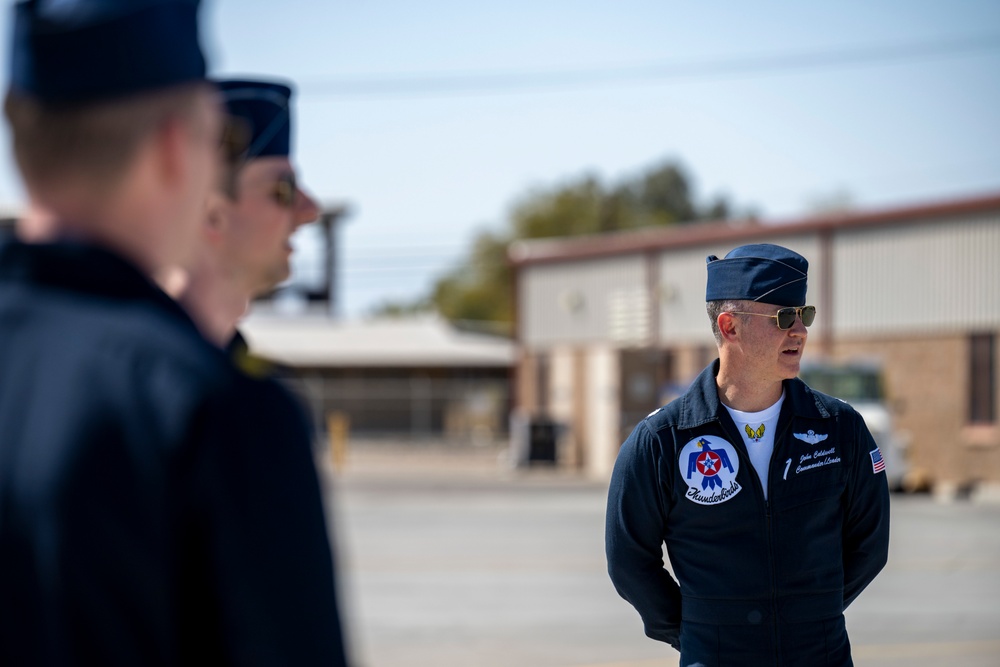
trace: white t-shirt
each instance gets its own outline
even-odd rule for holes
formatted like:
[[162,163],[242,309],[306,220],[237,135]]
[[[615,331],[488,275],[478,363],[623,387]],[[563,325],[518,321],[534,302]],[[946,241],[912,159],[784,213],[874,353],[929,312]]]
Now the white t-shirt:
[[767,500],[769,463],[774,449],[774,437],[777,426],[778,418],[785,395],[783,391],[777,402],[771,406],[759,412],[743,412],[725,406],[742,436],[752,464],[761,482],[765,499]]

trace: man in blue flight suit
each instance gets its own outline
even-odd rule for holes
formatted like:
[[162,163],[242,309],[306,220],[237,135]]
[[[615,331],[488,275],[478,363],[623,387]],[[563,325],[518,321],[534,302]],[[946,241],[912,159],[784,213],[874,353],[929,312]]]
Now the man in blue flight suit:
[[188,273],[179,299],[198,323],[206,337],[222,346],[229,346],[238,362],[249,360],[245,343],[235,327],[252,299],[272,290],[290,275],[291,234],[301,226],[316,219],[319,213],[318,205],[298,184],[296,171],[291,161],[291,86],[283,82],[239,79],[219,81],[232,134],[246,148],[227,161],[218,191],[211,195],[203,230],[204,241],[193,267]]
[[198,0],[41,0],[16,3],[10,78],[5,105],[15,156],[32,208],[19,232],[32,242],[8,242],[0,253],[0,665],[162,665],[229,664],[345,665],[332,559],[307,425],[297,403],[278,385],[241,375],[218,348],[205,340],[186,313],[154,284],[164,271],[189,261],[200,239],[202,212],[218,176],[221,117],[217,87],[209,83],[198,37]]
[[[679,649],[681,667],[773,666],[842,667],[853,665],[843,612],[885,566],[888,548],[889,498],[880,453],[861,417],[848,404],[810,389],[796,378],[815,308],[806,304],[807,261],[795,252],[776,245],[756,244],[736,248],[724,258],[708,257],[708,315],[719,347],[719,359],[703,371],[685,394],[644,419],[622,445],[612,476],[607,507],[606,544],[609,572],[618,592],[639,611],[647,635]],[[663,566],[662,545],[666,546],[676,581]]]

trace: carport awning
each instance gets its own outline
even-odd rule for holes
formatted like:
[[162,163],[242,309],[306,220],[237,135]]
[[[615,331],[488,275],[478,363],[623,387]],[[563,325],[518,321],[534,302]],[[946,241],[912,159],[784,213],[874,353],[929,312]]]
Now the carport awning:
[[439,367],[506,368],[513,366],[515,355],[514,343],[506,339],[456,330],[440,318],[426,317],[407,319],[390,318],[347,322],[318,316],[298,316],[250,315],[239,326],[254,353],[283,364],[295,367]]

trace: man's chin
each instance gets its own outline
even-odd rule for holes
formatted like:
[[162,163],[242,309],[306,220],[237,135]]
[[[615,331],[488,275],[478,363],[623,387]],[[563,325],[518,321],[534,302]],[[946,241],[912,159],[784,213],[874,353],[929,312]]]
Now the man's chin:
[[781,371],[783,379],[791,379],[797,377],[799,373],[801,365],[801,354],[794,359],[787,359],[782,365]]
[[254,298],[272,293],[283,283],[290,277],[291,273],[289,267],[273,270],[269,275],[263,277],[258,284],[258,288],[254,292]]

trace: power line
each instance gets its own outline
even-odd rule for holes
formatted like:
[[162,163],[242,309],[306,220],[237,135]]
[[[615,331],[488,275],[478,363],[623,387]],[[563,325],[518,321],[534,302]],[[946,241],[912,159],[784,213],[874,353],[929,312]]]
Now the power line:
[[416,264],[405,265],[376,262],[367,262],[363,265],[351,265],[343,266],[341,270],[345,274],[384,273],[412,273],[436,270],[448,270],[465,263],[459,259],[436,262],[424,262]]
[[435,246],[418,246],[409,248],[388,246],[384,247],[355,245],[350,244],[353,259],[358,261],[373,258],[406,261],[416,258],[425,258],[429,257],[442,258],[449,258],[465,252],[474,243],[470,242],[466,243]]
[[466,72],[380,75],[376,76],[334,78],[301,83],[303,95],[344,98],[396,96],[417,97],[458,94],[543,92],[547,89],[718,77],[763,75],[804,70],[880,64],[925,58],[961,55],[1000,50],[1000,34],[987,34],[953,39],[916,42],[886,46],[880,45],[843,49],[806,51],[735,56],[678,62],[647,63],[625,66],[570,70],[490,72]]

